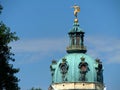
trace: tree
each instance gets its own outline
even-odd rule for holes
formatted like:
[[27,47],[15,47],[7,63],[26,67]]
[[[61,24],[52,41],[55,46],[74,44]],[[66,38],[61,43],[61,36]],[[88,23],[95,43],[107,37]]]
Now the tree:
[[35,88],[33,87],[29,90],[43,90],[40,88]]
[[0,5],[0,14],[2,10],[3,9],[1,3]]
[[[16,35],[16,34],[15,32],[11,32],[10,29],[11,28],[9,28],[2,22],[0,22],[0,90],[20,90],[20,88],[18,86],[19,79],[14,75],[19,72],[19,69],[14,68],[13,65],[14,64],[10,64],[16,60],[12,57],[15,55],[11,52],[12,47],[8,45],[13,41],[15,41],[19,39]],[[3,8],[0,8],[0,12],[2,9]],[[2,7],[1,4],[0,7]]]

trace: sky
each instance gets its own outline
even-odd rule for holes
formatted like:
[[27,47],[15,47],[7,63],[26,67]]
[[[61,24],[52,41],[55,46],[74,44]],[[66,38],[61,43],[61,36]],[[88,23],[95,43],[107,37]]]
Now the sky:
[[33,87],[39,87],[43,89],[43,90],[47,90],[49,86],[51,83],[51,76],[50,69],[51,61],[54,59],[58,61],[60,61],[58,60],[68,53],[66,53],[66,48],[69,44],[69,40],[68,33],[72,27],[74,19],[73,10],[72,6],[76,4],[80,6],[81,10],[81,11],[78,15],[78,16],[80,27],[82,27],[85,32],[85,45],[87,46],[87,50],[88,50],[87,54],[93,58],[100,58],[103,63],[104,67],[104,81],[105,85],[107,88],[107,90],[120,90],[120,85],[119,83],[120,79],[119,75],[120,75],[120,23],[120,0],[0,0],[0,2],[3,6],[4,8],[1,15],[0,16],[0,21],[2,21],[10,28],[12,32],[16,32],[16,34],[20,39],[20,40],[16,42],[12,42],[10,45],[12,46],[12,51],[16,55],[13,57],[17,60],[13,63],[15,68],[20,68],[20,72],[16,75],[20,80],[19,85],[21,88],[21,90],[27,90]]

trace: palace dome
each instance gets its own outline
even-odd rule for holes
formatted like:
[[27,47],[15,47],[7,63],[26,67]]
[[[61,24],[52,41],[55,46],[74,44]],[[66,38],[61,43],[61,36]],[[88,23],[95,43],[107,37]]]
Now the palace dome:
[[[55,83],[70,82],[84,82],[82,81],[89,82],[96,82],[97,80],[96,67],[96,63],[97,65],[96,61],[89,56],[85,54],[81,53],[70,53],[72,54],[68,54],[64,56],[64,57],[60,59],[58,63],[56,65],[53,77],[53,82]],[[82,68],[83,70],[83,72],[84,74],[84,70],[86,74],[85,77],[82,75]],[[83,67],[82,66],[83,63]]]
[[[103,90],[104,86],[103,81],[103,69],[102,62],[98,59],[93,59],[93,58],[86,54],[87,50],[85,45],[84,44],[84,36],[85,32],[83,30],[80,26],[78,22],[77,13],[75,13],[75,17],[72,29],[68,32],[69,38],[69,44],[66,49],[67,54],[64,57],[57,61],[53,60],[51,65],[50,66],[51,73],[52,79],[52,83],[49,89],[50,90]],[[73,6],[77,9],[79,9],[79,6]]]

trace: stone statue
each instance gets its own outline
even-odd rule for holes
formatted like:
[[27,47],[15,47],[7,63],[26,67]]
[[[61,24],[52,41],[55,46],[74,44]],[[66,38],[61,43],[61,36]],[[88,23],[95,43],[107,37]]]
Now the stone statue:
[[96,59],[96,65],[98,66],[95,67],[97,75],[97,80],[98,82],[102,82],[103,84],[103,69],[102,62],[98,59]]

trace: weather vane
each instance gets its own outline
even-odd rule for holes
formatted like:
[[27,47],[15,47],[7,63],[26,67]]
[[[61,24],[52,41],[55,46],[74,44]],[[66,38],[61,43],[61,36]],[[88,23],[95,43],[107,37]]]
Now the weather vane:
[[80,7],[76,5],[73,6],[74,10],[74,15],[77,19],[77,15],[79,11],[80,13]]

